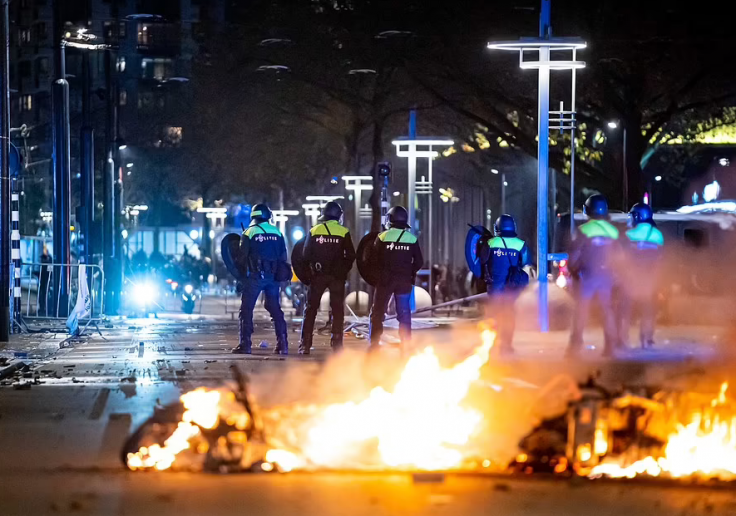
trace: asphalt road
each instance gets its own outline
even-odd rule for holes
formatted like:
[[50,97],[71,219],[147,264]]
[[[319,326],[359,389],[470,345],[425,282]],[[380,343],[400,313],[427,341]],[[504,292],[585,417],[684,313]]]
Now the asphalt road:
[[[69,348],[57,350],[61,336],[35,335],[17,340],[0,353],[22,352],[42,383],[20,391],[10,385],[0,386],[0,515],[29,514],[181,515],[198,514],[320,514],[459,514],[536,515],[559,514],[634,515],[645,514],[736,514],[736,494],[728,490],[587,482],[580,485],[552,480],[449,476],[439,483],[416,482],[409,474],[294,474],[224,475],[126,472],[119,462],[119,451],[127,435],[151,414],[154,406],[175,401],[181,393],[201,385],[217,386],[230,379],[233,364],[250,375],[256,396],[265,405],[312,394],[326,373],[325,361],[330,355],[327,337],[317,337],[312,356],[272,356],[274,338],[268,322],[261,316],[253,356],[235,356],[227,353],[237,340],[236,325],[230,321],[206,317],[118,321],[114,328]],[[515,357],[494,360],[484,373],[484,382],[535,389],[563,372],[581,380],[594,373],[609,387],[624,383],[722,381],[736,370],[718,354],[720,335],[709,328],[681,328],[662,331],[662,350],[655,353],[634,353],[615,361],[602,361],[592,349],[576,363],[563,360],[564,334],[543,336],[521,332]],[[464,330],[454,327],[417,332],[417,342],[432,342],[441,353],[452,354],[473,346],[477,335],[471,326]],[[359,361],[366,342],[352,337],[347,339],[348,356]],[[401,360],[397,349],[387,347],[383,352],[398,364]],[[294,354],[298,338],[294,324],[291,341]],[[595,330],[588,339],[592,345],[601,339]]]

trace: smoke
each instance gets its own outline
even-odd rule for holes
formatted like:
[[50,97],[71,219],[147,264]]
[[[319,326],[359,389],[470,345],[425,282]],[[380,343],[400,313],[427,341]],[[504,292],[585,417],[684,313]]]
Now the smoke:
[[[378,353],[368,354],[362,351],[348,350],[331,357],[324,363],[294,361],[285,368],[279,367],[254,375],[251,383],[253,392],[262,412],[271,445],[299,452],[308,440],[315,421],[327,405],[352,402],[357,404],[371,397],[371,391],[377,387],[392,393],[410,357],[401,355],[398,348],[386,346]],[[463,467],[479,467],[483,464],[502,469],[519,454],[518,444],[541,420],[564,413],[569,401],[579,396],[575,379],[565,375],[557,375],[551,379],[542,374],[543,366],[536,372],[525,371],[523,376],[539,376],[540,384],[521,379],[504,363],[492,357],[482,368],[480,378],[472,383],[467,395],[459,405],[479,411],[484,416],[467,443],[459,447],[465,459]],[[481,343],[480,332],[475,324],[469,323],[445,332],[415,332],[414,353],[420,352],[431,345],[444,368],[449,369],[471,356]],[[379,461],[376,442],[367,441],[344,462],[352,468],[376,468]],[[417,399],[417,403],[426,403],[426,399]],[[337,441],[345,436],[333,436]]]

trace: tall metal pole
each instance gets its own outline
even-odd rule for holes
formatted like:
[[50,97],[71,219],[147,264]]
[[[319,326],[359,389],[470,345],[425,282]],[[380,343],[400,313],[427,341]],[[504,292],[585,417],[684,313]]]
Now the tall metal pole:
[[[410,153],[408,157],[408,187],[407,208],[409,216],[409,226],[416,232],[415,222],[416,220],[416,164],[417,160],[416,155],[416,143],[409,144]],[[410,140],[416,140],[416,110],[410,110],[409,135]]]
[[10,191],[9,175],[10,129],[9,53],[9,0],[2,0],[2,6],[0,36],[3,46],[0,57],[0,96],[0,209],[0,330],[0,342],[8,342],[10,331]]
[[506,177],[505,173],[502,173],[501,178],[501,214],[503,214],[507,213],[506,208]]
[[91,76],[89,51],[84,51],[82,55],[83,73],[83,91],[82,96],[83,122],[80,132],[80,157],[82,184],[82,210],[84,219],[82,223],[85,263],[92,264],[94,255],[93,242],[93,230],[95,206],[94,183],[94,132],[91,120],[90,98]]
[[627,160],[627,129],[624,125],[623,130],[623,140],[622,144],[623,148],[623,165],[622,169],[623,175],[623,210],[628,212],[628,183]]
[[[570,239],[572,239],[575,231],[575,222],[574,218],[575,208],[575,171],[576,149],[576,143],[575,138],[577,121],[576,120],[576,69],[572,69],[571,91],[572,91],[571,109],[573,118],[573,122],[571,130],[571,157],[570,180]],[[577,60],[576,52],[575,48],[572,52],[572,60],[575,61]]]
[[103,262],[106,281],[105,290],[105,307],[107,314],[116,314],[118,297],[116,293],[115,278],[116,269],[115,258],[116,253],[115,198],[115,191],[114,187],[115,177],[114,149],[116,144],[115,123],[115,102],[112,75],[113,71],[111,49],[106,49],[105,54],[105,68],[107,99],[107,111],[105,137],[106,141],[106,156],[103,168],[103,190],[104,198],[103,203],[104,207],[103,214],[103,237],[104,249]]
[[361,224],[360,212],[362,197],[362,191],[359,187],[354,192],[354,201],[355,223],[355,232],[358,243],[362,239]]
[[[433,288],[434,290],[432,270],[434,263],[434,244],[433,231],[434,227],[433,220],[433,198],[434,194],[433,177],[433,158],[431,156],[428,162],[428,174],[430,190],[428,198],[428,263],[430,272],[429,276],[428,285],[430,296],[434,300]],[[432,152],[432,146],[428,147]]]
[[[540,63],[538,83],[539,92],[538,107],[538,166],[537,219],[537,266],[539,289],[539,311],[538,315],[540,331],[545,332],[549,330],[547,261],[548,247],[548,187],[549,103],[550,69],[548,65],[550,58],[550,52],[549,47],[540,47]],[[540,18],[540,38],[549,39],[551,35],[551,0],[542,0]]]
[[[69,85],[65,77],[65,44],[63,38],[63,25],[60,0],[55,0],[54,5],[54,43],[56,47],[55,65],[56,77],[52,87],[54,191],[53,207],[54,249],[54,259],[57,264],[69,264],[71,259],[70,250],[70,192],[71,188],[70,169],[70,136],[69,113]],[[57,296],[57,316],[67,316],[70,286],[70,268],[62,265],[59,269],[59,275],[54,278]]]

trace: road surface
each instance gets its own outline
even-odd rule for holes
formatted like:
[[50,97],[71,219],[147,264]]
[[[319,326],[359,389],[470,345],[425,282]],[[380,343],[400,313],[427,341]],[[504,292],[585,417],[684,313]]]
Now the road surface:
[[[0,515],[59,514],[154,515],[247,514],[271,515],[422,514],[569,515],[736,514],[736,495],[732,490],[603,483],[573,484],[557,480],[517,479],[451,475],[436,483],[419,482],[408,474],[340,474],[320,473],[217,475],[205,474],[128,472],[120,465],[119,451],[126,436],[152,413],[154,405],[174,402],[181,393],[200,385],[217,386],[230,378],[232,364],[249,373],[256,396],[265,405],[312,394],[327,373],[328,337],[318,337],[311,357],[296,356],[297,324],[292,325],[290,357],[272,356],[274,334],[264,314],[259,314],[254,356],[235,356],[228,353],[237,341],[236,323],[208,316],[116,321],[114,327],[69,348],[57,349],[62,335],[32,335],[15,339],[0,355],[26,361],[40,377],[40,384],[19,391],[11,385],[0,386]],[[655,353],[634,353],[615,361],[603,361],[594,349],[574,363],[562,359],[566,334],[519,333],[516,357],[495,359],[483,374],[486,382],[540,386],[563,371],[580,380],[591,374],[600,374],[601,381],[611,386],[623,383],[708,379],[719,381],[736,369],[717,354],[723,343],[720,333],[710,328],[677,328],[660,331],[662,349]],[[452,354],[473,346],[478,334],[472,325],[459,329],[460,324],[416,333],[418,342],[434,343],[440,353]],[[362,360],[365,341],[349,336],[347,358]],[[383,352],[400,362],[398,351],[388,346]],[[588,335],[589,344],[601,341],[598,329]]]

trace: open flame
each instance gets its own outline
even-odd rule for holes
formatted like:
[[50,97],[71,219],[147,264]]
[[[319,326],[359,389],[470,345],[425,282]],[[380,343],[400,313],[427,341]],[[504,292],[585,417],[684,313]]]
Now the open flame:
[[482,366],[488,361],[496,334],[487,329],[482,332],[482,343],[469,357],[449,368],[443,368],[432,347],[428,347],[409,359],[398,382],[391,391],[376,386],[364,401],[333,404],[320,407],[312,407],[306,421],[307,428],[305,442],[297,444],[306,463],[317,467],[340,468],[362,467],[368,462],[382,468],[437,470],[458,468],[467,457],[463,449],[483,420],[483,414],[474,408],[464,405],[470,386],[479,379]]
[[728,384],[724,382],[717,397],[712,400],[710,405],[691,415],[688,424],[677,424],[676,430],[669,435],[661,457],[648,456],[627,466],[605,462],[593,467],[590,477],[633,478],[639,475],[659,476],[664,475],[674,478],[679,478],[695,476],[725,480],[733,480],[736,476],[736,416],[724,416],[721,409],[728,403],[727,394]]
[[[481,411],[469,406],[467,398],[471,385],[480,378],[482,365],[487,364],[496,334],[488,328],[481,332],[482,342],[469,357],[451,367],[443,367],[431,346],[409,358],[398,382],[391,390],[376,386],[367,398],[359,402],[338,403],[323,405],[278,407],[270,412],[278,415],[279,427],[289,429],[290,422],[299,421],[302,432],[282,446],[280,441],[265,453],[261,469],[286,471],[308,467],[350,468],[369,463],[382,468],[440,470],[460,468],[471,455],[469,441],[479,429],[484,417]],[[226,389],[211,390],[200,388],[180,396],[185,411],[177,427],[164,443],[141,446],[138,452],[127,454],[127,464],[130,469],[152,469],[163,470],[173,467],[178,455],[188,449],[201,454],[207,452],[207,441],[201,437],[203,430],[215,429],[224,421],[242,430],[247,427],[249,415],[236,401],[234,394]]]
[[[192,448],[193,441],[201,435],[203,429],[208,430],[216,428],[222,419],[239,430],[243,430],[247,427],[249,420],[248,414],[240,408],[233,393],[225,389],[210,390],[201,387],[182,395],[180,399],[185,409],[181,421],[169,438],[165,441],[163,446],[156,444],[141,447],[138,452],[127,454],[127,464],[130,469],[151,469],[164,470],[170,468],[174,463],[178,455],[185,450]],[[208,448],[206,442],[199,442],[196,451],[203,454]]]

